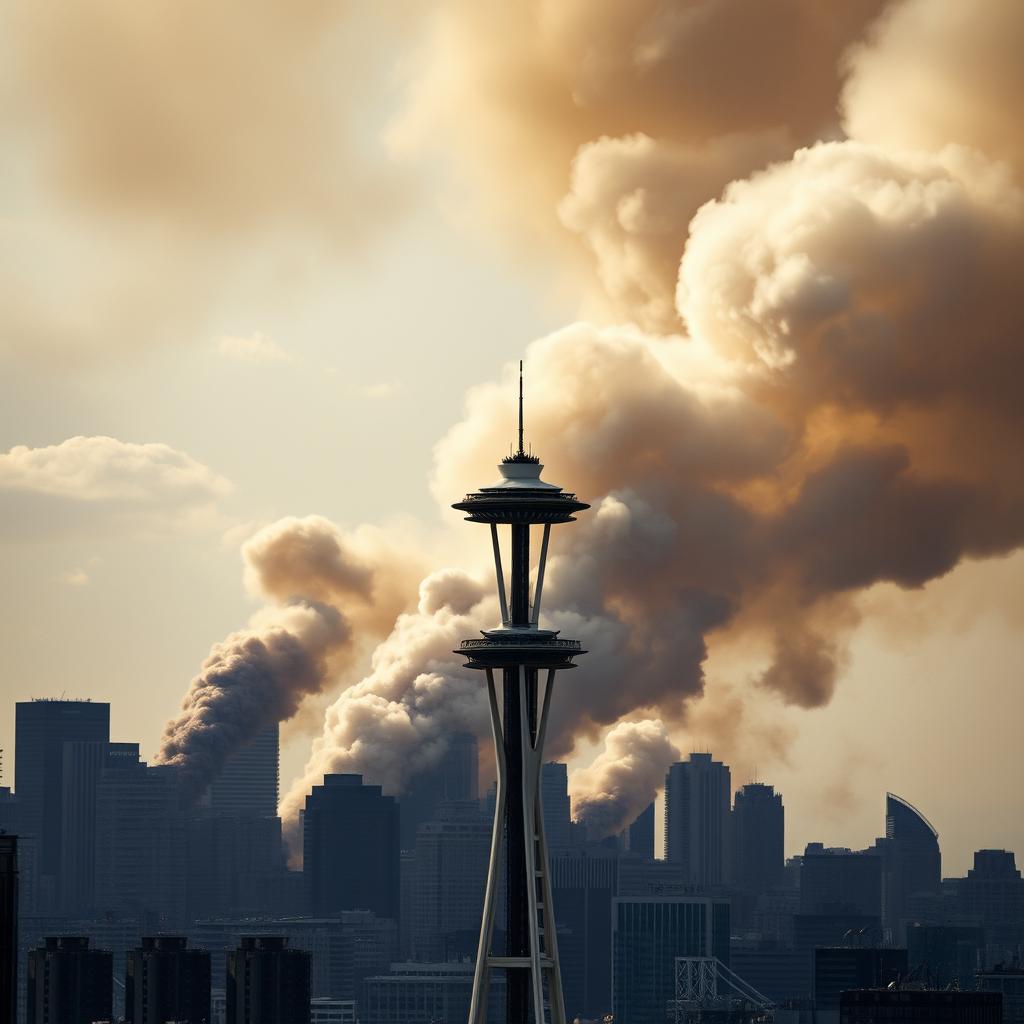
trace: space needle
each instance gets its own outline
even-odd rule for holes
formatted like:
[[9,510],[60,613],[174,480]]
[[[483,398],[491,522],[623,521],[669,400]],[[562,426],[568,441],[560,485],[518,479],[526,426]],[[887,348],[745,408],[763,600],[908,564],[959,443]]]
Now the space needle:
[[[545,734],[557,671],[574,668],[573,659],[584,652],[579,641],[560,638],[557,631],[540,627],[541,602],[552,525],[574,521],[574,514],[590,507],[562,488],[542,480],[540,459],[524,448],[522,370],[520,361],[518,448],[498,465],[500,479],[453,504],[471,522],[488,524],[491,532],[501,624],[463,642],[458,652],[470,667],[485,672],[496,753],[497,793],[486,889],[468,1024],[486,1024],[490,976],[495,969],[506,971],[506,1022],[517,1024],[565,1024],[549,866],[539,787]],[[506,883],[505,949],[493,950],[497,896],[503,863]],[[531,586],[531,534],[540,526],[540,554]],[[507,590],[502,558],[502,526],[508,526],[509,580]]]

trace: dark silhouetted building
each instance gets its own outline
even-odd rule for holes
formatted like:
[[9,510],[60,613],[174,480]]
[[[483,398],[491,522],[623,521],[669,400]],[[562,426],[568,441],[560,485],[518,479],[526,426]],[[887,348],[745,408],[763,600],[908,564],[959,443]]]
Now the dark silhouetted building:
[[186,817],[181,808],[178,768],[168,765],[150,766],[139,759],[138,744],[111,743],[96,793],[96,905],[100,913],[141,918],[149,914],[162,926],[176,928],[184,921],[186,902]]
[[402,849],[411,849],[415,845],[418,827],[421,823],[435,819],[439,805],[445,802],[476,801],[479,797],[478,774],[479,753],[477,740],[472,734],[461,733],[451,736],[447,750],[436,766],[418,774],[402,795],[399,807]]
[[567,765],[560,762],[547,762],[542,765],[540,783],[545,834],[549,848],[564,848],[571,844],[571,808],[568,788]]
[[281,908],[278,888],[285,873],[281,821],[278,817],[228,816],[202,812],[187,821],[187,889],[189,917],[247,913],[251,915],[300,910],[304,904],[300,901],[289,908]]
[[976,976],[976,987],[982,991],[999,993],[1002,997],[1003,1019],[1004,1024],[1024,1024],[1024,970],[1020,966],[1012,967],[999,965],[991,969],[978,972]]
[[966,990],[974,987],[975,974],[979,967],[979,958],[985,944],[984,930],[979,926],[914,924],[906,928],[906,940],[909,964],[912,970],[925,970],[928,983],[936,988],[945,988],[951,985]]
[[839,1024],[1004,1024],[1000,997],[997,993],[903,989],[890,990],[849,991],[842,994],[839,1006]]
[[874,851],[854,852],[844,848],[826,848],[820,843],[807,844],[802,860],[800,876],[801,914],[826,914],[849,913],[880,918],[882,902],[882,859]]
[[649,860],[654,858],[655,816],[655,805],[653,801],[627,828],[624,833],[625,849],[630,853],[643,859]]
[[15,835],[0,834],[0,1021],[14,1022],[16,1018],[18,962],[18,839]]
[[732,826],[732,883],[735,893],[733,907],[734,929],[747,927],[751,922],[760,896],[784,884],[784,809],[781,795],[770,785],[751,783],[737,791],[731,818]]
[[670,1003],[675,997],[675,958],[683,956],[715,957],[729,966],[730,916],[729,900],[697,897],[665,897],[661,898],[616,898],[613,902],[613,1013],[616,1024],[665,1024]]
[[816,948],[813,955],[813,998],[816,1012],[839,1010],[841,993],[848,990],[884,988],[906,976],[909,967],[906,949],[849,946]]
[[112,1017],[112,953],[89,948],[89,939],[84,937],[55,937],[46,939],[44,946],[29,951],[27,989],[27,1024],[93,1024],[98,1021],[109,1021]]
[[905,800],[889,792],[886,798],[886,837],[875,844],[882,858],[882,923],[895,943],[904,942],[911,897],[938,896],[941,888],[941,857],[937,832],[920,812]]
[[[84,701],[50,700],[35,700],[16,703],[15,744],[15,790],[19,800],[23,831],[38,838],[37,891],[38,910],[51,913],[62,906],[60,889],[64,860],[64,844],[65,744],[79,742],[106,744],[109,740],[109,704]],[[80,850],[69,850],[69,860],[79,854]]]
[[288,948],[286,939],[279,936],[247,936],[242,938],[239,948],[228,953],[226,975],[226,1024],[310,1024],[310,956],[308,952]]
[[559,927],[558,940],[566,1017],[598,1018],[611,1010],[612,938],[611,906],[618,889],[619,854],[616,850],[597,844],[551,850],[550,867],[555,914]]
[[400,920],[400,890],[399,808],[393,797],[383,795],[379,786],[364,785],[360,774],[325,775],[323,785],[314,787],[306,801],[304,816],[304,872],[309,913],[318,916],[328,916],[342,910],[369,909],[378,916]]
[[984,928],[988,955],[991,961],[1010,960],[1024,943],[1024,883],[1012,852],[1001,850],[979,850],[974,855],[974,864],[965,878],[955,879],[955,904],[960,917],[976,922]]
[[[468,1019],[473,979],[473,965],[467,962],[447,963],[410,963],[392,964],[389,972],[367,978],[365,988],[365,1001],[359,1005],[359,1024],[463,1024]],[[497,973],[489,984],[487,1020],[492,1021],[505,1020],[506,978]]]
[[275,724],[254,737],[251,741],[228,756],[221,770],[201,800],[216,814],[232,816],[273,817],[277,815],[279,787],[279,726]]
[[424,962],[444,961],[452,958],[465,945],[465,933],[469,933],[471,947],[475,950],[478,925],[482,912],[493,824],[482,813],[478,801],[440,804],[436,820],[421,823],[417,833],[412,904],[413,919],[411,931],[413,959]]
[[188,949],[186,938],[174,936],[142,937],[141,946],[128,952],[125,975],[125,1021],[129,1024],[164,1024],[170,1020],[178,1024],[208,1024],[211,1011],[211,985],[210,954],[204,950]]
[[707,753],[692,753],[687,761],[673,764],[667,773],[665,795],[665,856],[668,861],[682,865],[687,882],[694,886],[705,889],[727,883],[729,868],[729,820],[731,801],[730,769]]

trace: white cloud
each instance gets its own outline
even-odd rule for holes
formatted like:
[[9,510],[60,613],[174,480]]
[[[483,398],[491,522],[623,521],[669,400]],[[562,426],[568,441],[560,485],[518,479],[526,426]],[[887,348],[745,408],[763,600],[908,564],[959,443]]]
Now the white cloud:
[[61,574],[61,581],[67,585],[73,587],[83,587],[87,585],[89,581],[89,576],[87,572],[84,568],[77,568],[72,570],[68,570]]
[[292,362],[294,358],[274,341],[257,332],[247,336],[225,336],[221,338],[216,349],[222,356],[244,362],[257,363]]
[[97,532],[177,529],[184,525],[200,525],[215,517],[217,505],[233,489],[229,481],[190,456],[163,443],[132,443],[105,436],[87,437],[78,436],[56,445],[34,448],[19,445],[0,455],[0,493],[3,497],[0,529],[4,534],[35,535],[70,532]]

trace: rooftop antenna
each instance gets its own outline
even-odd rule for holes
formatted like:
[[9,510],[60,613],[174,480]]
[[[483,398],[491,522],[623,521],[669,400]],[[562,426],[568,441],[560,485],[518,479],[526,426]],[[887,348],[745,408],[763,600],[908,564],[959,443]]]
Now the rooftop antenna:
[[525,454],[524,447],[523,402],[523,361],[519,360],[519,393],[518,416],[518,454],[521,455]]

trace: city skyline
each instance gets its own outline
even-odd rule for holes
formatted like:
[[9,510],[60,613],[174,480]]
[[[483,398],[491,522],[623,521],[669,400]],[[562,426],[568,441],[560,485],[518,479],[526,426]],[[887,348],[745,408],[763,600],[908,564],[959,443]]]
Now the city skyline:
[[[577,804],[616,833],[646,807],[674,754],[711,749],[733,767],[734,784],[766,778],[785,794],[790,853],[826,834],[856,849],[871,843],[881,795],[892,790],[930,811],[950,866],[966,872],[976,846],[1024,850],[1015,723],[1024,715],[1024,536],[1020,529],[1018,273],[1024,238],[1014,39],[1022,13],[1010,0],[864,0],[826,18],[801,2],[751,20],[724,0],[692,22],[653,3],[543,17],[543,4],[483,14],[452,1],[399,19],[357,4],[351,12],[219,9],[176,19],[162,2],[138,20],[112,8],[63,19],[46,5],[17,4],[2,16],[11,112],[0,132],[5,261],[0,349],[0,673],[8,702],[64,693],[112,703],[111,736],[139,744],[142,761],[181,763],[201,793],[233,751],[271,724],[281,727],[280,794],[288,835],[309,789],[327,774],[358,774],[396,794],[436,765],[446,731],[469,731],[486,744],[486,708],[467,699],[450,638],[498,616],[485,597],[487,563],[446,507],[478,482],[515,435],[515,363],[524,358],[531,438],[595,512],[572,545],[592,552],[586,586],[567,558],[551,566],[550,622],[578,622],[592,653],[582,693],[553,717],[552,754],[566,763]],[[196,728],[235,656],[251,656],[261,685],[223,711],[232,728]],[[428,676],[443,690],[452,719],[419,708],[415,681]],[[270,635],[293,637],[302,665],[288,674],[273,643],[252,654]],[[630,743],[648,759],[635,780],[615,776]],[[6,785],[16,772],[12,716],[2,717]]]

